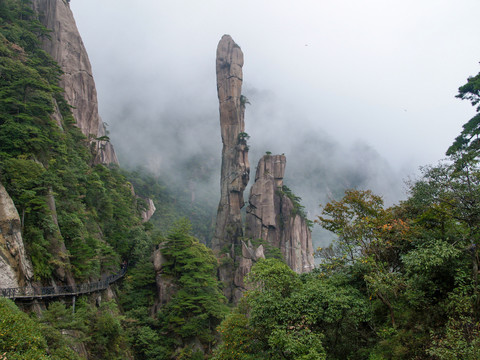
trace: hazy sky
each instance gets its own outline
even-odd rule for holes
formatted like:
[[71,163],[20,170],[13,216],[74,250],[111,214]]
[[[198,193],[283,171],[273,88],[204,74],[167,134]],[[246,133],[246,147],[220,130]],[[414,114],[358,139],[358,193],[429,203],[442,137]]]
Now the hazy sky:
[[[402,177],[420,166],[440,160],[448,147],[461,130],[461,126],[473,116],[475,110],[467,103],[455,98],[459,86],[465,83],[468,76],[479,73],[480,49],[479,0],[257,0],[228,1],[224,0],[71,0],[70,4],[91,60],[98,90],[101,116],[109,125],[115,142],[115,126],[134,103],[147,118],[167,113],[187,118],[198,115],[199,121],[212,118],[213,124],[218,127],[218,102],[216,96],[215,61],[216,45],[224,33],[230,34],[241,47],[245,55],[244,78],[244,92],[251,102],[246,115],[246,130],[257,142],[270,128],[280,144],[289,141],[289,127],[302,127],[325,133],[346,146],[359,141],[373,147]],[[266,120],[260,117],[273,104],[278,104],[274,109],[281,119],[273,119],[259,127],[257,123]],[[138,112],[131,120],[131,134],[151,130],[137,128]]]

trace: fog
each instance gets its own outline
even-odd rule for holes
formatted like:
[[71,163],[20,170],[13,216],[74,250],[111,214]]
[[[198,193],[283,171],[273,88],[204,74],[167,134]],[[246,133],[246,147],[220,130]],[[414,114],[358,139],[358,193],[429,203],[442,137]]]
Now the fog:
[[415,174],[419,166],[437,162],[475,111],[468,103],[455,99],[458,87],[479,71],[480,49],[476,45],[480,36],[477,16],[480,12],[480,2],[476,0],[346,0],[252,1],[191,0],[167,1],[141,0],[135,2],[124,0],[71,0],[70,4],[91,60],[97,87],[101,116],[106,123],[121,163],[126,166],[144,165],[157,174],[180,180],[191,175],[179,171],[194,154],[212,173],[204,183],[218,188],[221,147],[216,90],[215,63],[216,46],[222,35],[228,32],[241,47],[245,56],[243,92],[251,102],[246,111],[246,131],[250,136],[250,158],[253,178],[257,161],[266,151],[287,155],[286,183],[303,199],[311,217],[319,213],[318,206],[348,187],[370,188],[391,204],[405,197],[404,179]]

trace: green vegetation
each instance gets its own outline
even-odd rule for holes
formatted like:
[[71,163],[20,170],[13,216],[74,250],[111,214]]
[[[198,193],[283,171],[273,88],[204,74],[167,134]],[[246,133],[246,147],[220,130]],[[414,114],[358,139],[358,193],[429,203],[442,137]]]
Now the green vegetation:
[[130,171],[122,171],[122,173],[134,187],[136,194],[141,198],[136,200],[140,211],[145,209],[145,203],[142,199],[152,199],[157,209],[149,222],[165,237],[175,227],[177,222],[184,217],[189,219],[192,225],[192,234],[203,243],[208,246],[212,237],[215,223],[216,209],[218,202],[218,194],[212,194],[210,190],[202,185],[210,180],[209,176],[211,169],[201,167],[206,162],[204,158],[196,157],[185,163],[182,172],[192,174],[186,179],[171,179],[155,176],[145,169],[140,168]]
[[279,260],[284,261],[284,258],[282,253],[280,249],[272,245],[267,241],[263,239],[252,239],[251,242],[255,249],[262,245],[264,249],[264,254],[266,259],[274,258]]
[[[369,191],[347,190],[342,200],[333,200],[324,207],[316,222],[337,235],[337,240],[327,248],[318,250],[317,255],[321,262],[318,268],[308,274],[298,276],[277,260],[272,259],[257,263],[250,274],[250,280],[254,287],[220,326],[222,341],[216,352],[215,359],[467,359],[480,359],[479,327],[480,309],[478,244],[480,240],[480,170],[478,163],[478,113],[465,125],[462,133],[448,150],[449,160],[438,165],[425,167],[421,178],[409,185],[410,195],[407,200],[392,208],[384,208],[382,198]],[[480,97],[479,74],[459,89],[459,97],[471,101],[474,106],[478,105]]]
[[0,298],[0,352],[2,358],[24,360],[44,360],[51,359],[47,354],[47,344],[41,330],[33,320],[28,317],[28,315],[19,310],[12,301],[4,298]]
[[[62,96],[63,90],[57,86],[61,72],[50,56],[40,49],[40,39],[48,35],[47,30],[41,26],[27,1],[1,1],[0,12],[1,25],[0,30],[0,70],[3,74],[0,81],[0,179],[16,205],[22,220],[23,234],[27,249],[34,266],[36,280],[47,280],[55,276],[58,268],[65,268],[78,279],[92,278],[117,269],[123,257],[135,261],[139,254],[151,245],[140,221],[136,200],[124,175],[117,168],[108,168],[102,165],[92,166],[94,154],[90,152],[88,141],[75,125],[69,108]],[[63,121],[58,124],[51,119],[54,111],[59,111]]]
[[250,135],[247,135],[249,134],[245,132],[241,132],[238,134],[238,138],[239,142],[243,141],[247,142],[246,141],[250,139]]
[[240,102],[242,106],[246,106],[244,105],[248,104],[250,105],[251,104],[247,97],[243,95],[241,95],[240,98]]
[[78,302],[75,314],[61,302],[50,303],[48,310],[44,311],[41,317],[30,317],[19,309],[11,300],[0,297],[0,353],[8,359],[18,359],[33,360],[37,359],[66,360],[80,360],[85,358],[75,351],[82,344],[86,345],[89,359],[125,359],[125,355],[129,352],[124,330],[121,323],[123,318],[119,314],[117,307],[113,302],[104,302],[100,307],[82,300]]
[[[94,155],[87,139],[75,125],[70,109],[63,97],[63,90],[57,86],[61,72],[57,64],[40,47],[41,40],[48,36],[48,32],[38,21],[29,1],[1,0],[0,5],[0,110],[0,180],[14,201],[20,215],[26,249],[33,264],[35,280],[48,284],[53,280],[58,283],[65,280],[65,273],[79,281],[94,279],[117,270],[122,260],[127,259],[133,264],[148,258],[153,250],[156,236],[150,227],[141,223],[137,200],[132,194],[131,186],[119,168],[93,164]],[[130,345],[124,335],[122,319],[114,303],[103,302],[100,306],[78,304],[75,316],[67,319],[72,310],[52,303],[48,310],[37,320],[26,317],[11,302],[1,299],[0,310],[15,318],[9,325],[6,315],[1,317],[4,328],[0,331],[0,354],[6,353],[7,359],[80,359],[79,355],[73,350],[78,345],[84,346],[91,359],[124,359]],[[59,116],[57,121],[52,120],[55,111]]]
[[[185,359],[193,359],[211,351],[215,342],[216,327],[227,313],[226,300],[222,294],[216,277],[217,261],[211,250],[190,235],[190,224],[183,219],[159,245],[163,261],[160,275],[165,286],[164,295],[168,300],[151,318],[147,314],[154,305],[155,275],[150,263],[144,263],[142,267],[137,267],[126,279],[122,299],[122,303],[128,317],[132,319],[130,330],[131,336],[134,340],[134,348],[139,359],[169,359],[182,353]],[[155,339],[155,343],[146,339]]]
[[288,186],[284,185],[276,190],[280,196],[285,196],[290,199],[293,205],[293,208],[291,212],[292,217],[298,215],[307,222],[306,223],[310,230],[313,228],[314,222],[308,219],[305,211],[305,207],[301,203],[301,197],[295,195],[291,189]]
[[[480,122],[480,73],[460,88],[458,97],[470,101],[478,110],[448,150],[449,161],[424,168],[422,177],[409,185],[409,198],[396,206],[385,209],[382,198],[369,191],[348,190],[341,199],[326,204],[316,222],[338,236],[332,245],[317,252],[321,264],[309,274],[296,275],[282,260],[280,252],[260,239],[252,240],[254,246],[264,245],[267,259],[256,262],[248,278],[250,288],[237,306],[229,310],[217,279],[218,262],[207,245],[212,233],[212,197],[206,196],[197,200],[194,179],[208,179],[208,170],[201,166],[202,159],[193,158],[183,166],[193,170],[188,182],[172,186],[175,181],[156,178],[142,170],[128,172],[117,167],[94,164],[95,157],[88,139],[78,129],[58,83],[61,72],[58,66],[40,47],[40,41],[50,35],[38,21],[27,0],[0,0],[0,179],[13,199],[20,215],[27,251],[33,263],[35,280],[44,284],[65,282],[63,271],[78,281],[87,281],[116,270],[124,259],[129,261],[129,270],[121,285],[113,290],[115,300],[98,302],[86,296],[77,300],[75,310],[61,302],[51,302],[41,314],[28,316],[9,300],[0,297],[0,359],[130,359],[297,359],[306,360],[337,359],[480,359],[480,302],[478,245],[480,240],[480,179],[478,129]],[[306,219],[305,210],[291,190],[285,186],[277,191],[292,201],[294,207],[291,216],[299,215]],[[139,214],[146,209],[146,198],[154,199],[158,210],[150,222],[143,224]],[[249,135],[241,132],[238,141],[246,141]],[[51,119],[54,113],[60,114],[58,122]],[[155,250],[157,269],[151,260]],[[162,279],[162,289],[157,288],[157,279]],[[96,139],[108,142],[108,136]],[[132,183],[138,196],[132,194]]]

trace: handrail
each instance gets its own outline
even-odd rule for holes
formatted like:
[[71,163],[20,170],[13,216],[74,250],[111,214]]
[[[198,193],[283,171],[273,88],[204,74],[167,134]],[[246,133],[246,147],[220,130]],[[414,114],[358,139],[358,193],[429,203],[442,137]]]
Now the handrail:
[[12,288],[0,288],[0,296],[12,299],[29,299],[51,297],[70,296],[74,296],[104,290],[112,283],[123,277],[126,273],[127,267],[125,266],[117,273],[109,276],[100,281],[75,285],[45,287],[31,286]]

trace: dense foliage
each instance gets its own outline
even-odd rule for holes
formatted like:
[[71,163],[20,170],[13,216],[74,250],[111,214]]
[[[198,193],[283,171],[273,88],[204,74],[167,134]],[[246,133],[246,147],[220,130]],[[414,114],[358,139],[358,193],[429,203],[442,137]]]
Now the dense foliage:
[[[156,255],[161,263],[159,275],[162,285],[163,302],[160,307],[154,305],[155,275],[150,262],[146,262],[132,271],[125,282],[122,301],[127,316],[132,319],[131,335],[134,340],[134,348],[139,359],[203,358],[203,354],[211,352],[215,341],[216,328],[227,312],[226,301],[220,290],[218,281],[216,277],[217,261],[211,250],[190,235],[190,224],[185,220],[181,220],[172,231],[159,245],[159,250]],[[148,314],[152,308],[156,310],[152,319]]]
[[410,199],[394,208],[384,210],[381,198],[368,191],[348,191],[343,199],[326,205],[319,221],[324,227],[338,234],[338,240],[328,248],[318,250],[322,261],[318,268],[309,274],[297,275],[281,262],[272,259],[257,263],[249,276],[254,288],[247,293],[239,306],[220,326],[223,342],[217,350],[217,359],[453,359],[465,353],[464,359],[477,359],[480,350],[478,342],[478,260],[476,244],[471,241],[477,236],[467,217],[461,222],[462,204],[440,204],[452,195],[446,188],[439,198],[427,198],[440,183],[437,178],[428,185],[428,179],[433,173],[429,172],[412,187]]
[[65,269],[77,279],[88,279],[117,268],[123,258],[131,258],[147,241],[138,215],[136,200],[126,179],[118,170],[100,165],[92,166],[93,158],[87,139],[74,124],[70,109],[62,96],[63,90],[57,86],[61,71],[51,57],[40,48],[41,39],[48,36],[48,32],[38,21],[28,1],[2,0],[0,4],[0,72],[0,178],[16,205],[22,220],[24,240],[33,263],[36,280],[47,280],[58,275],[56,270]]
[[42,334],[41,330],[34,321],[29,318],[28,315],[19,310],[12,301],[4,298],[0,298],[0,350],[1,358],[24,360],[46,360],[51,358],[47,356],[47,343]]
[[[297,275],[283,262],[277,249],[266,247],[267,259],[257,262],[248,277],[249,290],[237,306],[229,311],[216,277],[218,263],[213,254],[198,238],[207,244],[212,230],[210,203],[199,201],[193,188],[180,183],[176,188],[140,170],[130,172],[94,163],[94,154],[88,140],[76,126],[58,83],[62,71],[39,44],[50,35],[38,21],[28,0],[0,0],[0,180],[12,197],[21,217],[23,237],[34,268],[35,281],[46,283],[66,281],[66,277],[84,282],[115,270],[124,259],[129,261],[129,270],[113,301],[96,301],[87,297],[77,300],[75,309],[61,302],[51,302],[40,315],[28,316],[9,300],[0,298],[0,359],[171,359],[291,359],[310,360],[333,359],[480,359],[480,297],[479,280],[480,202],[479,131],[480,73],[459,89],[458,98],[469,100],[478,113],[468,122],[447,152],[449,159],[435,166],[424,167],[421,178],[409,184],[409,199],[386,209],[381,198],[370,191],[348,190],[341,199],[326,204],[316,222],[336,235],[337,239],[327,248],[317,250],[320,265],[309,274]],[[151,222],[142,224],[139,213],[147,208],[145,201],[133,195],[132,182],[138,195],[155,199],[158,210]],[[287,186],[278,191],[289,198],[294,206],[292,215],[306,216],[299,199]],[[187,166],[195,170],[193,176],[201,177],[205,174],[196,157]],[[196,237],[192,236],[189,221],[179,220],[183,215],[191,219]]]
[[[93,164],[95,155],[87,139],[77,127],[58,83],[61,72],[57,64],[41,47],[41,41],[49,37],[47,29],[41,25],[27,0],[0,0],[0,180],[12,198],[20,215],[23,239],[34,269],[34,279],[39,284],[61,283],[68,280],[87,281],[117,270],[123,258],[134,264],[149,256],[154,246],[154,234],[150,227],[141,223],[137,200],[133,195],[131,185],[119,168]],[[65,321],[63,316],[48,316],[55,309],[69,315],[73,310],[51,305],[45,315],[46,319],[28,320],[9,302],[1,304],[4,312],[12,313],[17,328],[11,326],[0,332],[0,354],[6,351],[8,359],[27,358],[77,359],[77,346],[84,346],[91,359],[125,359],[130,344],[124,338],[121,317],[113,304],[78,306],[73,321]],[[10,343],[23,345],[27,350],[29,340],[32,345],[31,353],[17,347],[10,353]],[[15,341],[17,335],[25,339]],[[5,326],[7,317],[1,317]],[[73,336],[64,335],[73,330]],[[23,332],[22,321],[27,329]]]
[[[78,302],[75,313],[63,303],[55,302],[50,304],[48,310],[44,311],[40,317],[31,317],[19,310],[11,300],[0,298],[0,354],[7,359],[17,359],[34,360],[38,359],[65,360],[81,360],[86,356],[90,359],[113,359],[124,360],[129,352],[121,317],[116,306],[113,302],[105,302],[99,307],[84,300]],[[77,352],[83,348],[84,354]]]
[[[250,275],[253,288],[220,327],[223,342],[216,351],[216,359],[476,359],[480,359],[480,298],[478,278],[479,270],[478,244],[480,239],[480,174],[478,144],[478,113],[465,125],[462,133],[448,150],[449,159],[437,165],[423,168],[422,176],[409,184],[409,199],[391,208],[384,208],[382,198],[369,191],[348,190],[342,199],[332,201],[325,205],[316,222],[338,236],[328,248],[318,249],[320,264],[312,273],[300,276],[295,274],[280,262],[268,260],[256,264]],[[473,106],[478,106],[480,73],[459,89],[459,98],[470,100]]]

